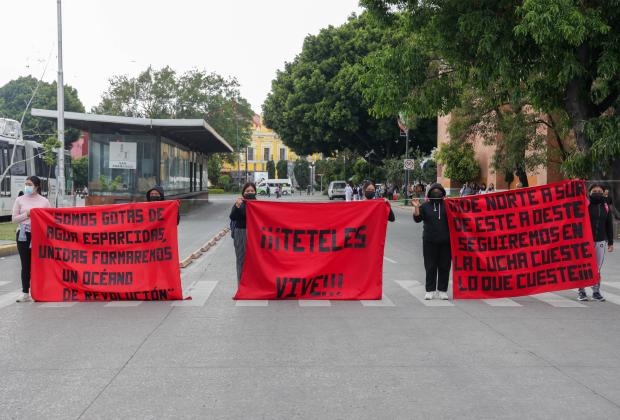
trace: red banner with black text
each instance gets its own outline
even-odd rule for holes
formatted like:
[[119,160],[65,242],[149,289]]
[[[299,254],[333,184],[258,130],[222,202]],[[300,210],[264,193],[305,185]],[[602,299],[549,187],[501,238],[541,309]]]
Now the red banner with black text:
[[37,301],[111,301],[134,300],[173,300],[182,299],[177,238],[177,217],[179,205],[176,201],[154,202],[72,208],[33,209],[31,213],[32,227],[32,274],[31,295]]
[[599,278],[587,205],[586,189],[584,181],[564,181],[559,183],[488,194],[446,199],[451,242],[454,298],[467,299],[513,297],[590,286],[597,283]]
[[246,256],[241,280],[235,299],[324,299],[347,300],[373,300],[382,298],[382,272],[389,204],[382,200],[368,200],[363,201],[336,203],[282,203],[255,201],[246,201],[247,231]]

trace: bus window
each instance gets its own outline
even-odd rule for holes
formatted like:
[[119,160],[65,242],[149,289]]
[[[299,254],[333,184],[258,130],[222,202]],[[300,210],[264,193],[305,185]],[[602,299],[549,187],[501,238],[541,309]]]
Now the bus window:
[[[14,158],[14,162],[18,162],[11,167],[11,174],[18,176],[27,176],[26,169],[26,162],[24,162],[25,158],[25,150],[23,146],[17,146],[16,152]],[[12,154],[12,145],[10,152]],[[10,161],[10,154],[9,159]]]

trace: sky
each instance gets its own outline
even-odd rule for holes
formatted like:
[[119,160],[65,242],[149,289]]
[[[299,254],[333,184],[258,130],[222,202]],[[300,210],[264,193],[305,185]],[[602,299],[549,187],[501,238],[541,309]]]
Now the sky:
[[[63,0],[63,54],[65,83],[75,87],[87,111],[98,104],[113,75],[136,75],[150,65],[157,68],[169,65],[179,73],[193,68],[204,69],[237,78],[241,85],[241,93],[258,113],[269,91],[276,72],[301,51],[304,38],[309,34],[317,34],[321,28],[343,24],[351,13],[361,11],[356,0],[116,0]],[[17,77],[30,74],[39,79],[49,61],[43,80],[52,82],[57,76],[57,25],[55,0],[0,0],[3,39],[0,66],[0,86]]]

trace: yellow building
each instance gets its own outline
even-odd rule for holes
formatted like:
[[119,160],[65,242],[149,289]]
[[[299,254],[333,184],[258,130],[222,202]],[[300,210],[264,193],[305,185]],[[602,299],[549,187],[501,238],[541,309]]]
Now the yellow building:
[[[246,152],[247,154],[247,172],[249,181],[258,181],[259,179],[266,178],[267,168],[267,161],[272,160],[277,164],[280,160],[288,161],[290,165],[299,158],[290,148],[286,146],[277,134],[272,130],[263,125],[261,116],[255,115],[253,119],[253,131],[251,139],[251,144],[243,151],[239,155],[239,160],[233,164],[223,163],[222,173],[226,173],[230,175],[233,180],[237,180],[238,172],[243,181],[245,180],[246,168]],[[315,162],[323,157],[321,154],[317,153],[310,156],[304,157],[310,162]],[[292,173],[292,166],[289,166],[289,173]]]

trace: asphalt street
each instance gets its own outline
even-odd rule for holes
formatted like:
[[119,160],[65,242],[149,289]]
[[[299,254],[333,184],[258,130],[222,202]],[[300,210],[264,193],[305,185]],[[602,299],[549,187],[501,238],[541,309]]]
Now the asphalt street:
[[[413,222],[410,209],[395,208],[397,222],[389,224],[384,263],[384,299],[380,301],[233,301],[236,283],[233,242],[228,236],[181,272],[183,285],[193,300],[173,302],[53,303],[15,304],[15,292],[19,290],[19,262],[16,256],[0,259],[0,418],[39,419],[157,418],[292,419],[409,419],[413,418],[540,419],[620,418],[620,252],[606,255],[602,291],[608,302],[577,302],[575,290],[494,301],[424,301],[421,226]],[[198,202],[180,219],[180,257],[186,256],[226,226],[234,196],[214,196],[210,203]],[[319,200],[323,197],[302,195],[294,200]]]

